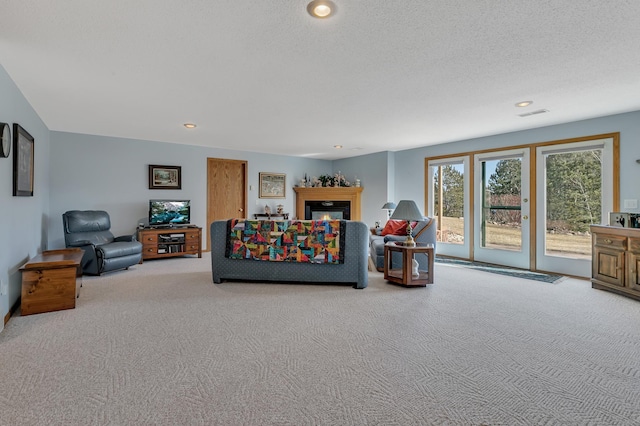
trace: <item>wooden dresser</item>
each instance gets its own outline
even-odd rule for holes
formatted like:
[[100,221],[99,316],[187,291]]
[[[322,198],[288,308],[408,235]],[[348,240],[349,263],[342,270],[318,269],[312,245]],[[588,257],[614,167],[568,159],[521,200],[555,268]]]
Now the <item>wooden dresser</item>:
[[629,297],[640,300],[640,280],[638,272],[640,268],[640,229],[594,225],[590,227],[592,238],[592,276],[591,280],[593,288],[610,291]]

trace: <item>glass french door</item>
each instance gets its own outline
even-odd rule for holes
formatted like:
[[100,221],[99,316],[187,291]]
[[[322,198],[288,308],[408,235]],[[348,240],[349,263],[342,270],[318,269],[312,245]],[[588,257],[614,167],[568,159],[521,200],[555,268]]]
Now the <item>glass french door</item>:
[[591,237],[588,225],[608,223],[607,213],[613,210],[613,191],[607,189],[613,187],[613,138],[538,147],[536,151],[537,161],[536,179],[537,183],[536,269],[584,277],[591,277]]
[[474,211],[474,260],[526,269],[530,269],[530,225],[529,216],[530,148],[516,150],[500,151],[476,155],[474,162]]
[[470,208],[469,204],[470,198],[469,194],[470,182],[470,156],[464,156],[428,161],[427,188],[429,188],[427,202],[427,215],[437,219],[437,242],[436,249],[438,254],[463,258],[469,258],[470,248]]

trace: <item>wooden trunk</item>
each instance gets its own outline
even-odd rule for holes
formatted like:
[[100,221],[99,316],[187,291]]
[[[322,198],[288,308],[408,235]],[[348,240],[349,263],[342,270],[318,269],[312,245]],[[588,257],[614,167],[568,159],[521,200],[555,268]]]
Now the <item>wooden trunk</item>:
[[27,315],[74,308],[78,296],[81,279],[80,263],[84,252],[79,249],[67,249],[65,250],[54,250],[42,253],[21,267],[22,275],[21,308],[21,315]]

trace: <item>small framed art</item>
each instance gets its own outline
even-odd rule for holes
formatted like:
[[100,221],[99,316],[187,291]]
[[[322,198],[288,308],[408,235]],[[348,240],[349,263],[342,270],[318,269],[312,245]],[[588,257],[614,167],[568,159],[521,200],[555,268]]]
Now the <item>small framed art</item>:
[[285,198],[286,182],[286,174],[282,173],[259,172],[259,198]]
[[149,189],[181,189],[181,166],[151,165],[149,165]]
[[13,196],[33,196],[34,186],[34,138],[23,128],[18,124],[14,122],[13,127]]

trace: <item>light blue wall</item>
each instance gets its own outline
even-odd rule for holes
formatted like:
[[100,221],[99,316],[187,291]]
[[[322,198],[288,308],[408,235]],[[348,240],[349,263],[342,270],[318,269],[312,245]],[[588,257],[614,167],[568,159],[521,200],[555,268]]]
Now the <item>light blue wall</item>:
[[[575,138],[608,133],[620,132],[620,172],[621,184],[620,192],[621,204],[623,199],[640,199],[640,164],[636,164],[636,159],[640,159],[640,111],[628,113],[516,132],[402,151],[395,152],[395,189],[396,199],[413,199],[424,209],[424,158],[430,157],[534,143]],[[630,212],[639,211],[639,209],[623,209]]]
[[[52,162],[49,247],[54,248],[64,247],[62,215],[67,210],[95,209],[109,211],[112,224],[112,232],[117,235],[134,234],[137,223],[147,219],[149,199],[191,199],[192,223],[203,227],[203,238],[206,238],[207,158],[221,158],[247,161],[249,185],[253,188],[248,194],[248,214],[263,212],[266,203],[275,211],[277,204],[283,204],[286,212],[295,213],[295,194],[292,188],[305,174],[316,175],[331,173],[331,161],[274,155],[137,140],[69,133],[51,132]],[[148,164],[182,166],[182,190],[148,190]],[[260,199],[258,190],[259,172],[285,173],[287,178],[286,199]]]
[[13,197],[13,146],[9,157],[0,159],[0,204],[2,212],[0,223],[0,281],[8,287],[7,291],[0,295],[0,331],[4,324],[3,318],[21,294],[21,275],[18,268],[42,249],[45,244],[49,211],[49,131],[6,72],[0,65],[0,121],[11,125],[13,134],[13,123],[18,123],[34,137],[34,197]]
[[393,173],[389,166],[390,164],[389,158],[394,154],[389,152],[381,152],[372,154],[333,161],[333,172],[336,173],[339,171],[346,176],[347,180],[353,183],[356,177],[361,180],[361,186],[363,187],[362,198],[362,215],[361,220],[371,227],[377,221],[384,223],[388,217],[386,211],[380,208],[388,201],[393,199],[390,191],[393,187],[389,185],[389,178]]

